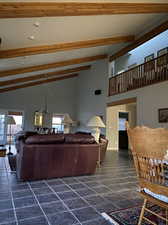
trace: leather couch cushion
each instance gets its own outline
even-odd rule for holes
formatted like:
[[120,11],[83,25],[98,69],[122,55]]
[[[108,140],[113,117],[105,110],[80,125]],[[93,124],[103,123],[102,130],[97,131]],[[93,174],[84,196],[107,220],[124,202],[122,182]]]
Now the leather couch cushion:
[[95,140],[93,136],[84,134],[85,135],[79,134],[66,134],[65,137],[65,143],[81,144],[91,144],[95,143]]
[[55,135],[49,134],[37,134],[39,135],[34,135],[27,138],[25,142],[27,144],[49,144],[60,143],[64,143],[64,135],[62,134],[53,134]]
[[18,141],[22,139],[25,139],[30,136],[35,135],[38,133],[34,131],[21,131],[15,134],[15,141]]

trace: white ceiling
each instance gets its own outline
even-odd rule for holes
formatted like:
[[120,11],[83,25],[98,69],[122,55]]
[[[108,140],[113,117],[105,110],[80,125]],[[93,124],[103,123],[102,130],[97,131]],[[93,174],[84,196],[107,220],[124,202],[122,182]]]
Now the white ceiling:
[[[50,44],[55,44],[63,42],[71,42],[83,40],[89,40],[124,35],[134,35],[138,36],[160,23],[168,19],[168,14],[136,14],[132,15],[127,15],[89,16],[67,17],[52,17],[17,19],[0,19],[0,36],[2,39],[1,50],[14,48],[18,48]],[[78,58],[102,54],[112,54],[126,45],[127,44],[119,44],[111,46],[106,46],[75,50],[48,54],[44,54],[6,59],[0,59],[0,71],[5,70],[42,64],[50,63],[74,58]],[[130,1],[124,0],[120,1],[114,0],[112,1],[101,0],[97,1],[88,1],[91,2],[148,2],[158,3],[158,0],[138,1]],[[40,26],[35,28],[34,24],[35,22],[39,22]],[[36,38],[33,40],[29,40],[28,37],[33,35]],[[168,2],[167,0],[159,1],[159,3]],[[7,2],[7,0],[1,0],[0,2]],[[82,2],[77,0],[74,2]],[[58,68],[60,70],[66,68]],[[11,3],[15,1],[10,0]],[[70,0],[63,0],[66,2]],[[73,67],[71,65],[67,68]],[[52,72],[53,70],[47,70]],[[11,77],[10,79],[15,77]]]

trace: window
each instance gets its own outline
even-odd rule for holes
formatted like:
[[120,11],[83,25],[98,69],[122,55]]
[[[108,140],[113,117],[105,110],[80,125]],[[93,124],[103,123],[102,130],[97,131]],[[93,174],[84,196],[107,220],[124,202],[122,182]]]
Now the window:
[[119,112],[119,131],[126,131],[126,121],[128,121],[129,114],[127,113],[129,112]]
[[55,132],[58,133],[62,133],[64,130],[64,125],[62,123],[64,115],[53,115],[52,120],[52,128],[55,128]]
[[[23,113],[21,112],[14,112],[8,111],[8,115],[13,117],[15,121],[15,124],[13,124],[12,123],[11,128],[10,127],[11,126],[7,124],[7,142],[8,144],[10,139],[12,136],[12,144],[14,141],[14,135],[20,131],[22,130],[23,126]],[[11,129],[11,135],[12,135],[10,138],[10,129]]]

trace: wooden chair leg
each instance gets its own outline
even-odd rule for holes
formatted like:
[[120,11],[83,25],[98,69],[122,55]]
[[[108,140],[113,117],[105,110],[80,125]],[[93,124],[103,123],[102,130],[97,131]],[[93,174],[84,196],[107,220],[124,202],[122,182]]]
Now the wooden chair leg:
[[141,225],[142,223],[143,218],[145,209],[147,203],[147,199],[144,199],[144,202],[142,207],[141,212],[138,223],[138,225]]

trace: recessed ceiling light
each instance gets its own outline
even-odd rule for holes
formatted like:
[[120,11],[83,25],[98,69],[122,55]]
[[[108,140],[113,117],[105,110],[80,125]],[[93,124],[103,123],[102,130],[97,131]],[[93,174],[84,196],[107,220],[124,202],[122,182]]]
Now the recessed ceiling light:
[[33,24],[35,27],[39,27],[40,23],[38,21]]
[[33,36],[29,36],[28,39],[33,40],[36,38],[32,35]]

